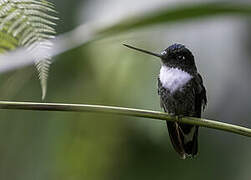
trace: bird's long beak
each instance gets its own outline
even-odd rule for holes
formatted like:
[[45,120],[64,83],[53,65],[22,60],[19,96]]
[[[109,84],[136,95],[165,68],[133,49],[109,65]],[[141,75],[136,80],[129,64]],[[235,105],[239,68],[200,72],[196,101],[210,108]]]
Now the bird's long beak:
[[122,44],[127,47],[141,52],[155,56],[160,58],[163,56],[160,54],[154,53],[149,51],[138,48],[125,44]]

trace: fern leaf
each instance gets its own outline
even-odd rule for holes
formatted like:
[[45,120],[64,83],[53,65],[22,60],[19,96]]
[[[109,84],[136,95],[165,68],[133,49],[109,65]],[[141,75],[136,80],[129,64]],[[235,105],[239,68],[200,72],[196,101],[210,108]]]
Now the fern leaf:
[[14,31],[13,30],[19,26],[20,26],[20,24],[24,21],[25,17],[24,16],[20,16],[22,17],[18,17],[20,18],[17,20],[9,26],[7,33],[10,34]]
[[45,6],[46,5],[36,4],[18,4],[17,7],[21,9],[28,9],[42,11],[46,11],[44,12],[48,11],[51,12],[56,13],[56,12],[53,8]]
[[1,16],[6,16],[10,11],[12,8],[13,4],[11,3],[6,5],[1,5],[2,7],[0,11],[0,16],[3,17]]
[[40,22],[40,23],[49,25],[54,26],[57,24],[49,20],[41,18],[42,17],[33,16],[31,17],[27,17],[30,22]]
[[[0,53],[10,50],[12,50],[20,46],[26,47],[28,52],[30,52],[34,60],[38,73],[42,90],[42,98],[43,100],[46,94],[47,85],[47,81],[51,57],[48,53],[48,49],[52,47],[51,39],[55,38],[55,31],[54,26],[57,24],[53,21],[58,20],[58,18],[54,16],[56,12],[53,4],[45,0],[0,0]],[[43,54],[43,58],[36,57],[37,50],[38,52]]]

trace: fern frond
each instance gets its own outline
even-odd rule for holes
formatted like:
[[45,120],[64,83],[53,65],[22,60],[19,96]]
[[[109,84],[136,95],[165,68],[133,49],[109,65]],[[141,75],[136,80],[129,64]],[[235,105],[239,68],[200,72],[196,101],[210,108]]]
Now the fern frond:
[[10,50],[14,50],[18,45],[18,43],[17,39],[13,38],[12,36],[7,34],[0,31],[0,52],[3,53]]
[[39,77],[42,89],[42,99],[44,99],[46,95],[47,85],[47,81],[48,75],[50,64],[51,64],[50,59],[43,59],[41,60],[37,59],[37,61],[36,65],[37,69],[39,72]]
[[15,28],[16,28],[21,25],[21,23],[25,20],[25,16],[20,16],[16,21],[9,26],[7,33],[10,34],[12,33],[10,32],[13,32]]
[[[53,26],[57,25],[53,22],[59,18],[53,16],[56,12],[53,4],[45,0],[0,0],[0,53],[5,51],[14,49],[19,46],[27,47],[27,51],[31,52],[33,58],[37,69],[40,82],[42,89],[42,99],[44,99],[46,92],[47,84],[46,86],[47,81],[51,57],[48,53],[48,49],[52,47],[51,39],[55,38],[55,30]],[[37,51],[44,54],[42,58],[38,58],[36,55]]]
[[31,16],[33,17],[27,17],[29,22],[40,22],[40,23],[49,25],[54,26],[57,24],[49,20],[36,16]]
[[6,16],[10,11],[13,7],[13,5],[15,4],[11,3],[2,2],[0,5],[2,8],[0,10],[0,14],[1,18],[2,16]]
[[34,10],[43,11],[47,12],[47,11],[51,12],[56,13],[56,12],[53,8],[45,6],[46,5],[36,4],[26,4],[22,3],[24,4],[17,4],[17,7],[21,9],[27,9]]

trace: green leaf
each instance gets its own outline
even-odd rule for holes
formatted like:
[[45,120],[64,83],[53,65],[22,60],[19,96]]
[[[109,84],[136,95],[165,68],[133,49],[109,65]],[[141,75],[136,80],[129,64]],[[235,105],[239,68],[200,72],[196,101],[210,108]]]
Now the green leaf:
[[94,26],[97,24],[94,22],[88,23],[81,25],[70,31],[58,37],[54,44],[58,47],[52,53],[53,56],[58,55],[67,51],[87,44],[97,40],[115,36],[119,34],[124,33],[142,28],[147,28],[156,25],[176,23],[187,21],[195,20],[221,16],[229,16],[250,17],[251,13],[251,6],[248,4],[227,3],[220,2],[222,3],[213,2],[215,3],[209,3],[185,4],[177,6],[164,6],[160,8],[151,11],[147,11],[142,14],[127,17],[114,24],[105,24],[101,26]]
[[144,14],[130,17],[123,20],[113,25],[97,31],[97,35],[100,35],[100,37],[107,37],[112,35],[129,31],[154,25],[157,25],[165,23],[171,23],[178,22],[186,20],[191,20],[216,16],[223,15],[238,15],[251,16],[251,7],[250,5],[231,3],[222,2],[220,3],[203,3],[182,5],[175,7],[166,6],[151,12],[145,12]]
[[36,67],[37,68],[42,89],[42,98],[43,100],[46,94],[49,67],[51,58],[46,51],[52,46],[51,39],[54,39],[55,32],[53,20],[57,20],[58,18],[48,13],[55,13],[54,6],[50,3],[44,0],[0,0],[0,53],[20,47],[27,47],[26,51],[33,52],[39,47],[39,50],[43,52],[42,57],[32,53]]

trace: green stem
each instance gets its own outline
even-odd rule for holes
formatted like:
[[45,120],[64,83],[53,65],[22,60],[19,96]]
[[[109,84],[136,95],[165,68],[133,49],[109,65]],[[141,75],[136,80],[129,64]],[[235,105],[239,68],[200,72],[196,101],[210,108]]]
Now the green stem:
[[122,115],[147,118],[156,119],[160,120],[173,121],[173,122],[178,121],[182,123],[190,124],[215,129],[226,131],[245,136],[251,137],[251,129],[235,125],[205,119],[190,117],[183,117],[181,120],[174,116],[171,116],[166,113],[155,111],[138,109],[121,107],[109,106],[98,105],[78,104],[72,104],[52,103],[48,103],[26,102],[20,102],[0,101],[0,109],[30,110],[47,111],[59,111],[82,112],[87,112],[104,113]]

